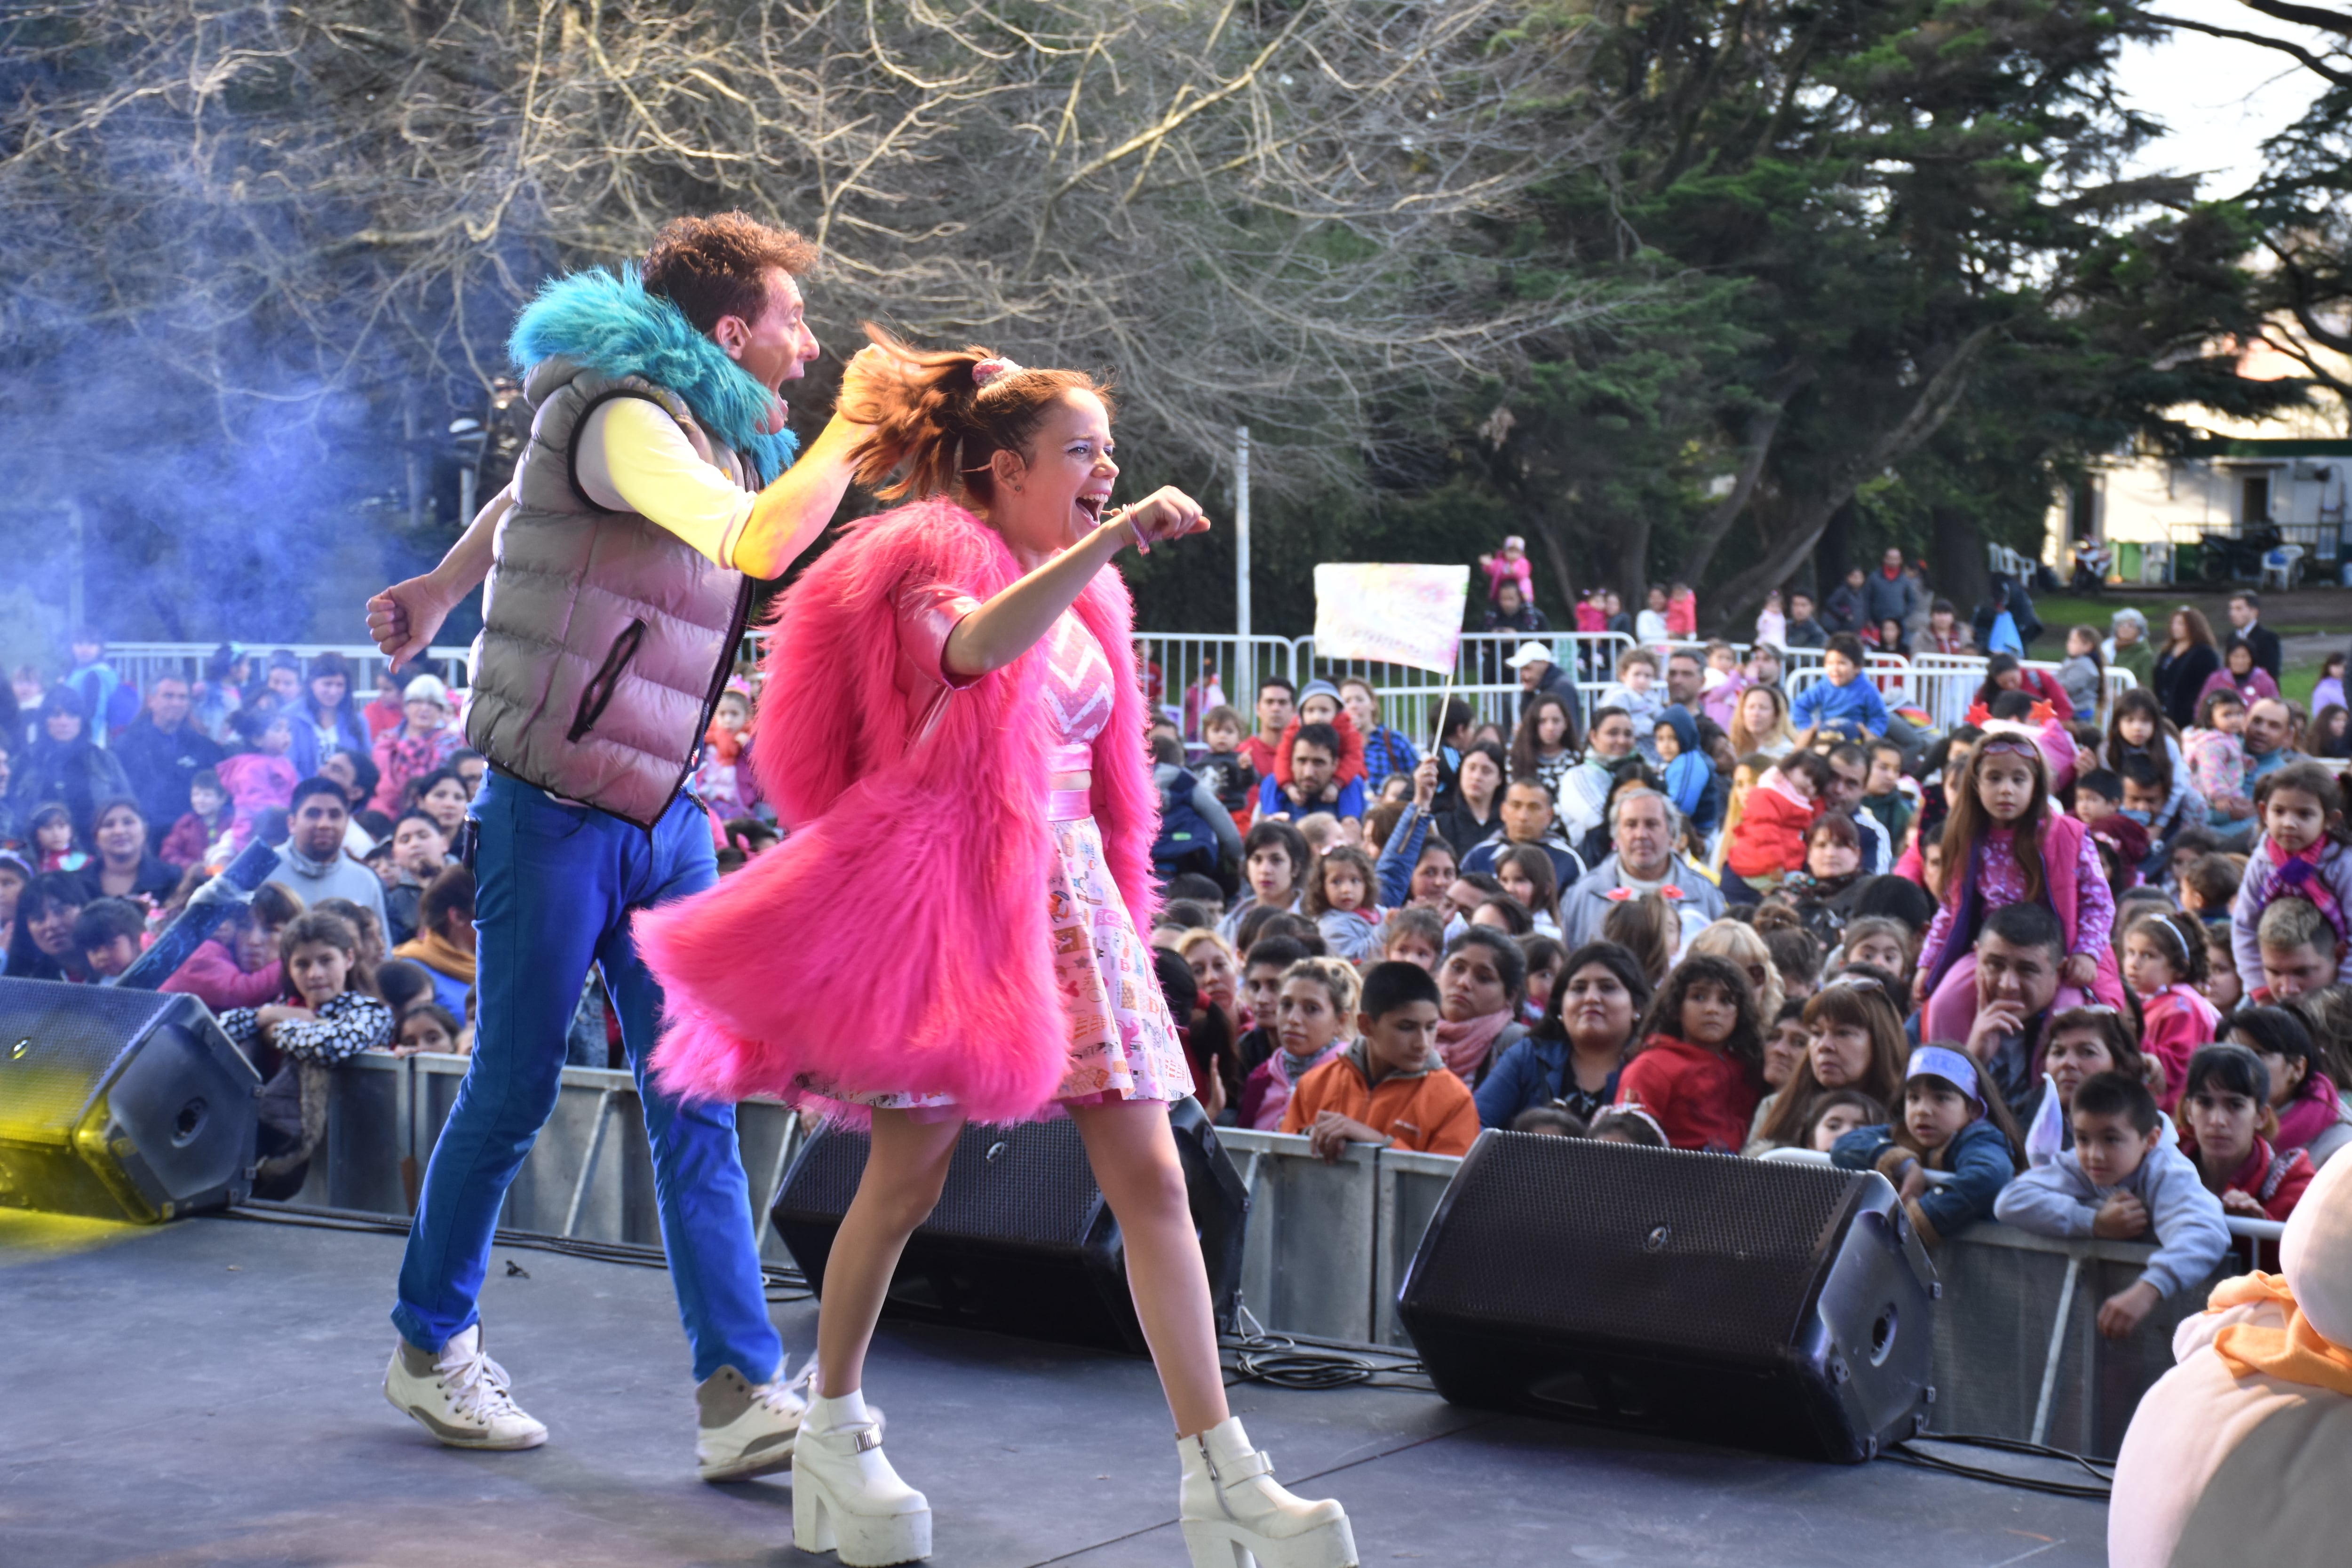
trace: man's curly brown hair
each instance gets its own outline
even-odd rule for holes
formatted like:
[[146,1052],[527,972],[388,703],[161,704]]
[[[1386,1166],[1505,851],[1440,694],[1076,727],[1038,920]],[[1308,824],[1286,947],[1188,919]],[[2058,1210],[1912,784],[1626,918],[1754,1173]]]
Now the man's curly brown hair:
[[660,228],[643,260],[642,276],[646,291],[674,301],[699,332],[709,333],[721,318],[731,315],[749,322],[767,308],[766,272],[775,267],[798,277],[813,269],[819,257],[815,247],[794,229],[772,227],[737,210],[705,217],[674,217]]

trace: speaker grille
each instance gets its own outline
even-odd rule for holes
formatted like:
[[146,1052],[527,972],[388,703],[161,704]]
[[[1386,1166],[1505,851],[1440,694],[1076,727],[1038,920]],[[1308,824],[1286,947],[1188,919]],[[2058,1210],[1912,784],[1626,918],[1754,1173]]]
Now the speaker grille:
[[1858,1178],[1853,1172],[1528,1134],[1489,1133],[1458,1174],[1409,1286],[1410,1304],[1420,1310],[1550,1335],[1633,1343],[1730,1360],[1769,1362],[1784,1350]]
[[[1086,1242],[1102,1205],[1076,1124],[1057,1120],[1007,1127],[967,1127],[959,1139],[940,1203],[921,1228],[927,1235],[1022,1245],[1072,1247]],[[839,1215],[845,1211],[860,1180],[871,1147],[865,1135],[830,1131],[812,1144],[793,1172],[781,1205],[794,1214]]]
[[173,994],[0,977],[0,1132],[40,1142],[68,1138],[96,1085],[129,1047],[144,1037],[162,1016],[179,1004]]

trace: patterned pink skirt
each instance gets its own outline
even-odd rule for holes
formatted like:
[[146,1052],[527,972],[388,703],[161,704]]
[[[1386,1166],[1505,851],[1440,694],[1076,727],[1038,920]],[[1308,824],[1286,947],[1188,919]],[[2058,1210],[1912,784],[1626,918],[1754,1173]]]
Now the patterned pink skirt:
[[[1107,864],[1100,833],[1091,816],[1049,823],[1055,853],[1045,889],[1055,973],[1067,1033],[1068,1066],[1054,1097],[1058,1103],[1091,1104],[1120,1100],[1172,1102],[1191,1095],[1195,1088],[1174,1022],[1160,992],[1149,947],[1139,936]],[[952,1098],[917,1091],[849,1092],[803,1077],[794,1085],[822,1098],[874,1108],[945,1114],[956,1108]]]

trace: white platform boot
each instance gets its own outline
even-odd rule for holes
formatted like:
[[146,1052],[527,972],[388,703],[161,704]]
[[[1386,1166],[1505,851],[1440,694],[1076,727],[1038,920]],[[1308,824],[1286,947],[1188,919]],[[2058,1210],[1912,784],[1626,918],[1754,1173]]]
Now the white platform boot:
[[1238,1419],[1231,1417],[1199,1436],[1178,1439],[1181,1465],[1181,1528],[1194,1568],[1355,1568],[1358,1558],[1349,1521],[1339,1502],[1330,1500],[1309,1501],[1295,1496],[1275,1481],[1269,1456],[1253,1449]]
[[882,1568],[928,1558],[931,1549],[930,1515],[926,1499],[899,1478],[882,1451],[879,1422],[866,1410],[860,1392],[838,1397],[811,1399],[793,1454],[793,1542],[802,1552],[817,1553],[836,1550],[846,1568]]

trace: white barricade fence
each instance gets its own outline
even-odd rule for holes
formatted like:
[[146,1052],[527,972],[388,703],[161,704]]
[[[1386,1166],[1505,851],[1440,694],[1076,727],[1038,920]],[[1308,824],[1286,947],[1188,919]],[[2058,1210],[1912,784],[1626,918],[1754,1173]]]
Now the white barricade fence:
[[[2240,1252],[2210,1278],[2165,1301],[2132,1336],[2110,1342],[2096,1331],[2099,1305],[2135,1279],[2154,1248],[2139,1243],[2051,1239],[1989,1223],[1965,1228],[1930,1254],[1944,1288],[1936,1320],[1934,1427],[2045,1442],[2070,1451],[2112,1457],[2140,1395],[2169,1365],[2172,1329],[2200,1310],[2213,1280],[2273,1261],[2280,1225],[2231,1217]],[[1250,1194],[1241,1300],[1252,1324],[1267,1331],[1408,1347],[1394,1305],[1406,1270],[1461,1161],[1451,1156],[1352,1146],[1335,1163],[1314,1156],[1305,1137],[1220,1127],[1219,1142]],[[634,1079],[625,1071],[565,1068],[554,1112],[523,1163],[499,1218],[502,1227],[551,1236],[659,1247],[651,1161]],[[364,1053],[336,1074],[327,1133],[298,1202],[404,1217],[468,1063],[466,1058]],[[799,1117],[780,1102],[754,1100],[737,1106],[738,1136],[763,1263],[791,1264],[768,1216],[803,1134]],[[1819,1164],[1828,1156],[1790,1149],[1769,1157]]]
[[[200,678],[219,644],[149,642],[110,642],[104,658],[122,680],[145,692],[155,679],[169,674],[193,682]],[[300,643],[240,645],[252,662],[251,688],[264,683],[269,654],[283,650],[293,654],[307,665],[315,656],[331,652],[340,655],[352,667],[352,690],[362,705],[372,700],[386,658],[373,645]],[[404,679],[419,673],[434,673],[454,689],[469,686],[468,663],[471,649],[464,647],[433,647],[404,671]]]
[[[1138,672],[1160,710],[1197,742],[1197,721],[1186,726],[1186,694],[1213,669],[1227,700],[1253,728],[1256,682],[1277,677],[1302,686],[1308,679],[1360,677],[1373,683],[1382,721],[1426,752],[1436,716],[1436,700],[1447,691],[1469,705],[1475,723],[1495,723],[1509,735],[1520,712],[1520,684],[1507,661],[1527,640],[1545,643],[1571,679],[1580,733],[1615,676],[1616,659],[1634,640],[1622,633],[1465,633],[1453,675],[1371,661],[1319,659],[1311,637],[1138,631],[1132,636]],[[1939,732],[1963,721],[1983,682],[1986,660],[1975,656],[1882,654],[1867,654],[1865,678],[1875,681],[1888,705],[1921,708]],[[143,691],[161,674],[196,679],[217,645],[198,643],[110,643],[107,657],[121,678]],[[353,689],[363,702],[371,698],[384,657],[370,645],[297,643],[279,645],[305,660],[329,650],[341,655],[353,668]],[[434,647],[409,672],[434,672],[457,690],[469,685],[468,647]],[[1782,689],[1791,700],[1822,677],[1819,649],[1783,650]],[[2105,703],[2137,683],[2127,670],[2110,667],[2105,673]],[[740,658],[754,664],[765,655],[766,633],[751,630],[738,649]],[[1685,639],[1660,647],[1705,656],[1706,642]],[[254,647],[257,682],[269,649]],[[2056,663],[2028,660],[2028,668],[2056,672]],[[1750,645],[1731,644],[1745,663]]]

